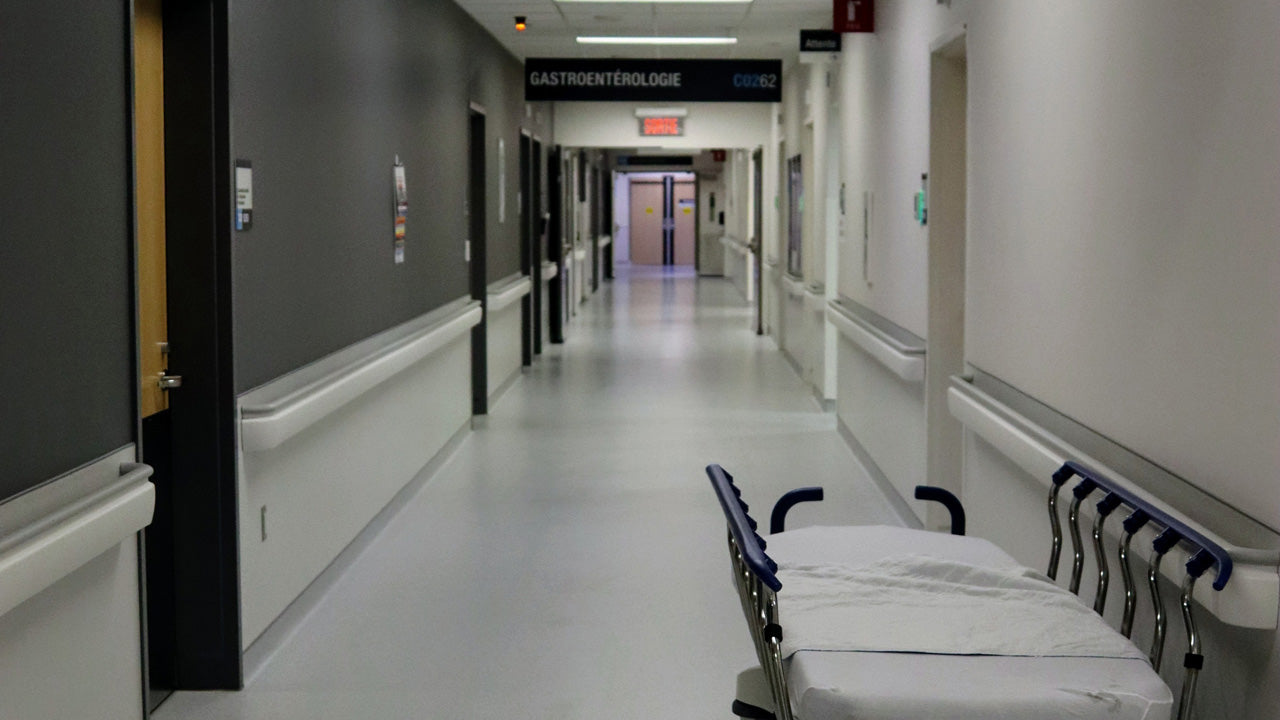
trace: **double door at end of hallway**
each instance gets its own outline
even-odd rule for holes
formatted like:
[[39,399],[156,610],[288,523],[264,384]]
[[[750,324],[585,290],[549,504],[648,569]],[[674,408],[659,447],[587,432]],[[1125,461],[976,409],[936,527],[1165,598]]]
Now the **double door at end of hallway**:
[[693,265],[695,261],[696,211],[695,207],[696,185],[693,180],[675,180],[671,175],[658,178],[632,179],[630,185],[630,257],[632,264],[659,265]]

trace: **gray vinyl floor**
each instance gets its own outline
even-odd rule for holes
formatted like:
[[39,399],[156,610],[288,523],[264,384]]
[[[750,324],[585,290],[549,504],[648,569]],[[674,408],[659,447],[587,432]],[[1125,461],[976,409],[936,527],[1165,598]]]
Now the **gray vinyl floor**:
[[489,417],[389,523],[241,693],[177,693],[158,710],[157,720],[288,720],[450,718],[557,720],[728,718],[736,672],[752,662],[751,646],[730,582],[721,513],[702,470],[717,461],[736,475],[755,514],[764,516],[778,494],[796,485],[819,484],[827,487],[827,502],[794,510],[795,524],[898,522],[882,495],[865,475],[812,395],[771,341],[750,331],[750,308],[728,281],[652,269],[623,274],[578,308],[563,346],[551,346],[492,409]]

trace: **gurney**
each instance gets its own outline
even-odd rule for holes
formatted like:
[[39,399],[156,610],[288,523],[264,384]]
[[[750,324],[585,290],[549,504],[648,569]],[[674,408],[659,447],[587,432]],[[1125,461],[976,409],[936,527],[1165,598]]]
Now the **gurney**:
[[[917,498],[944,502],[952,514],[952,535],[892,527],[817,527],[783,532],[790,507],[823,497],[820,488],[805,488],[786,494],[774,508],[767,542],[728,473],[714,464],[706,469],[726,517],[733,575],[759,663],[741,674],[733,709],[738,718],[789,720],[876,720],[882,718],[994,719],[1087,718],[1166,720],[1173,716],[1174,697],[1157,672],[1163,657],[1167,618],[1154,584],[1161,557],[1179,543],[1191,550],[1181,605],[1187,636],[1184,683],[1176,717],[1188,718],[1193,707],[1196,676],[1202,664],[1191,601],[1195,581],[1211,568],[1216,569],[1214,587],[1220,590],[1230,577],[1231,559],[1221,548],[1144,501],[1079,463],[1067,463],[1054,476],[1049,499],[1053,542],[1047,574],[1029,570],[988,541],[964,536],[963,510],[953,495],[934,488],[918,487]],[[1148,581],[1156,617],[1155,640],[1148,652],[1129,641],[1138,594],[1129,564],[1133,535],[1145,525],[1157,529]],[[1120,508],[1129,509],[1117,554],[1126,592],[1122,627],[1114,631],[1101,618],[1111,576],[1102,538],[1106,521]],[[1079,524],[1081,503],[1096,492],[1101,496],[1092,531],[1098,590],[1092,609],[1078,599],[1085,554]],[[1072,541],[1071,576],[1068,590],[1054,585],[1063,543],[1057,508],[1061,489],[1074,479],[1068,523]]]

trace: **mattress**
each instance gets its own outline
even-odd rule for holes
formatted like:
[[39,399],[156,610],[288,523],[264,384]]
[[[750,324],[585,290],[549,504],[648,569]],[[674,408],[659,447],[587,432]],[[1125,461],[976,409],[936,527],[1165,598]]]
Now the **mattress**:
[[1048,658],[934,655],[927,654],[799,651],[789,660],[788,681],[796,717],[802,720],[877,720],[927,718],[934,720],[1061,720],[1066,719],[1129,720],[1167,720],[1172,716],[1173,700],[1170,690],[1144,660],[1100,658]]
[[[800,649],[787,661],[789,686],[796,716],[802,720],[877,720],[927,718],[934,720],[1042,720],[1069,718],[1096,718],[1100,720],[1167,720],[1173,712],[1172,692],[1141,657],[1041,657]],[[898,528],[874,527],[816,527],[793,530],[769,537],[767,553],[779,564],[781,578],[787,566],[823,564],[866,569],[907,552],[913,555],[1012,571],[1020,567],[1007,553],[985,540]],[[768,697],[758,668],[740,677],[740,699]],[[787,590],[785,579],[779,602],[785,609]],[[760,690],[754,693],[747,690],[754,682]]]

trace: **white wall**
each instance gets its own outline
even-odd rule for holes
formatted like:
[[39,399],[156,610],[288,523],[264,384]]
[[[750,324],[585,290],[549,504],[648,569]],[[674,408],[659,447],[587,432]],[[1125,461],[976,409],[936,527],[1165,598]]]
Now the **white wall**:
[[[137,536],[132,534],[6,612],[0,612],[0,718],[7,720],[78,720],[82,718],[125,720],[142,717],[142,674],[139,557]],[[0,518],[9,541],[44,522],[47,517],[118,482],[120,465],[135,460],[135,448],[128,446],[46,485],[5,503]],[[101,529],[80,529],[43,548],[46,553],[64,558],[72,548],[110,539],[90,537]],[[41,575],[23,572],[21,561],[7,573],[4,582],[17,582],[19,588]]]
[[0,716],[8,720],[77,720],[81,718],[124,720],[142,717],[142,664],[137,539],[130,538],[0,617]]
[[[470,333],[465,334],[271,450],[242,453],[239,489],[243,645],[247,648],[406,484],[470,421]],[[267,538],[262,538],[260,514],[262,505],[267,509]]]
[[[966,3],[956,1],[951,10],[931,2],[885,2],[876,8],[876,32],[872,35],[846,35],[841,59],[840,92],[843,116],[843,173],[850,216],[840,253],[839,291],[919,336],[927,338],[927,229],[915,221],[911,209],[912,196],[921,188],[921,174],[928,171],[929,46],[936,37],[963,22]],[[864,281],[862,234],[863,192],[871,191],[871,232],[866,254],[868,259]]]
[[521,373],[522,359],[522,300],[516,301],[499,310],[487,310],[486,335],[486,348],[487,390],[491,400],[496,399],[498,394]]
[[1064,6],[1014,3],[975,6],[969,34],[971,175],[967,355],[973,363],[1280,530],[1280,163],[1280,3],[1226,3],[1205,15],[1191,2],[1096,3],[1089,12],[1066,12]]
[[770,103],[680,103],[678,107],[687,108],[688,114],[685,120],[685,135],[677,137],[641,137],[635,111],[637,107],[659,107],[666,104],[646,103],[642,104],[605,102],[557,102],[555,106],[555,142],[564,146],[579,147],[654,147],[692,149],[715,148],[753,148],[763,144],[768,139]]
[[[1277,530],[1280,525],[1280,202],[1280,4],[1228,3],[1206,6],[1182,0],[1063,3],[1023,0],[941,4],[885,0],[877,6],[877,33],[845,38],[840,87],[844,131],[843,167],[850,213],[840,249],[839,290],[921,337],[927,335],[927,231],[912,218],[910,200],[928,169],[929,45],[949,31],[967,24],[968,133],[968,215],[965,320],[965,359],[1116,443],[1188,480]],[[1273,718],[1280,703],[1280,634],[1231,628],[1205,616],[1201,624],[1207,651],[1196,717]],[[973,533],[991,537],[1028,562],[1044,561],[1043,486],[982,440],[965,434],[963,497],[973,508]],[[841,351],[840,408],[895,394],[892,378],[876,380],[852,349]],[[865,426],[858,439],[889,449],[877,462],[887,469],[915,467],[916,451],[876,439],[876,427]],[[874,192],[867,276],[861,261],[861,193]],[[1184,637],[1174,615],[1166,676],[1176,692],[1182,683],[1177,660]],[[896,405],[881,415],[891,422],[901,408]]]

